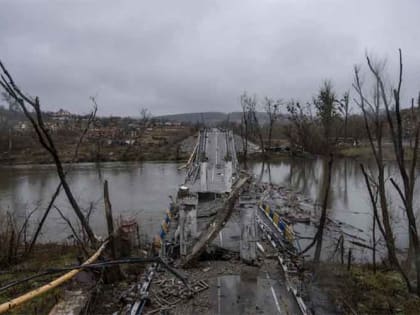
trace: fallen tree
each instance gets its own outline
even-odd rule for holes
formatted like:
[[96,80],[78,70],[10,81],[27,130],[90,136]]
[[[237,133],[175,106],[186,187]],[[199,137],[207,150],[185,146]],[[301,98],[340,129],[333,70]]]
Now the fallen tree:
[[241,190],[243,186],[247,183],[250,178],[251,177],[247,174],[236,182],[230,194],[223,204],[223,208],[219,211],[216,217],[207,230],[203,233],[201,235],[198,241],[194,245],[190,254],[186,256],[185,260],[181,263],[181,267],[184,268],[191,266],[198,258],[203,252],[206,248],[209,243],[216,237],[219,232],[223,227],[225,223],[231,214],[234,207],[235,203],[239,196]]

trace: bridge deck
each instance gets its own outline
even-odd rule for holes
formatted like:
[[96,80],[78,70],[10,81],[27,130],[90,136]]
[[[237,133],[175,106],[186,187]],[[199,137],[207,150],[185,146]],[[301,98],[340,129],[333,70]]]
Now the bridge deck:
[[223,131],[219,129],[212,129],[201,132],[200,135],[197,157],[193,167],[195,170],[190,172],[194,175],[187,177],[186,184],[192,192],[207,192],[222,193],[231,191],[232,181],[236,175],[236,167],[237,165],[233,134],[227,131]]
[[[257,227],[256,222],[257,215],[262,221],[261,211],[257,211],[257,202],[256,193],[245,189],[242,193],[235,207],[219,230],[215,230],[215,226],[223,221],[217,220],[223,213],[222,209],[224,197],[219,194],[230,193],[233,185],[238,175],[238,165],[236,156],[233,133],[217,129],[212,129],[200,132],[195,158],[188,172],[185,184],[198,201],[195,209],[184,207],[181,199],[181,212],[195,215],[195,220],[186,220],[181,226],[181,249],[181,253],[194,252],[194,248],[201,248],[208,242],[228,250],[240,253],[241,262],[234,274],[222,274],[208,279],[210,288],[208,293],[210,303],[206,311],[192,303],[183,314],[300,314],[299,307],[287,289],[284,278],[277,263],[258,254],[256,248],[256,242],[264,242],[264,236]],[[215,196],[199,193],[215,193]],[[257,263],[253,266],[243,263]],[[196,228],[187,228],[196,224]],[[190,230],[197,233],[190,234]]]

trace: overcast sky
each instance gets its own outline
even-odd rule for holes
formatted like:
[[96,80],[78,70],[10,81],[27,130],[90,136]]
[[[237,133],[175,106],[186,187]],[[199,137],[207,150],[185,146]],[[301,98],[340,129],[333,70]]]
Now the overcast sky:
[[397,62],[397,48],[403,48],[405,69],[404,96],[409,97],[420,89],[420,0],[276,0],[234,1],[228,0],[154,1],[48,1],[0,0],[0,57],[23,89],[34,95],[39,95],[45,109],[52,110],[64,108],[74,112],[89,112],[89,96],[97,95],[101,115],[139,115],[140,108],[148,107],[154,115],[170,113],[209,111],[234,111],[239,109],[239,95],[245,90],[258,96],[308,101],[316,93],[323,80],[330,79],[339,94],[352,87],[352,65],[363,63],[366,51],[388,59],[389,73]]

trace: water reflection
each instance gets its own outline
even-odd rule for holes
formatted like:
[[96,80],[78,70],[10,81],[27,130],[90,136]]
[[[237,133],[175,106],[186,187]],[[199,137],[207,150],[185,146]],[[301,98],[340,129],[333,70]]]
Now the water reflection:
[[[360,169],[360,162],[349,159],[338,159],[334,161],[332,172],[330,196],[328,205],[330,218],[344,222],[356,227],[358,236],[370,241],[371,235],[372,215],[369,198],[362,173]],[[270,182],[282,186],[288,187],[310,198],[314,204],[321,204],[325,186],[325,176],[327,168],[327,161],[323,159],[300,159],[294,158],[268,163],[254,163],[250,165],[251,170],[258,179],[264,182]],[[393,223],[396,230],[396,242],[401,249],[408,246],[408,238],[405,217],[401,208],[401,203],[398,195],[389,182],[388,193],[393,211]],[[398,179],[398,174],[395,162],[388,162],[385,171],[387,175]],[[366,168],[374,170],[375,166],[373,161],[369,162],[363,162]],[[420,185],[416,185],[416,195],[420,193]],[[415,200],[418,208],[419,201]]]

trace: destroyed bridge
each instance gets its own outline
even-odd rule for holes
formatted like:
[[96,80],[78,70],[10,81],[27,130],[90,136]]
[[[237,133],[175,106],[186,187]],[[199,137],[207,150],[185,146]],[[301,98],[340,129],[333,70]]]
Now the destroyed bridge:
[[[205,259],[206,267],[201,270],[202,275],[193,279],[186,277],[189,281],[205,285],[207,305],[203,308],[199,303],[179,303],[175,305],[163,302],[170,298],[170,294],[165,292],[164,287],[152,289],[151,304],[147,309],[155,310],[167,308],[169,312],[189,314],[310,314],[300,296],[300,283],[295,279],[296,271],[296,262],[293,254],[299,246],[293,237],[293,229],[270,208],[270,194],[268,186],[257,182],[246,172],[241,170],[237,158],[234,135],[232,131],[213,128],[200,130],[195,148],[187,164],[185,181],[180,187],[176,198],[171,205],[168,219],[163,222],[160,244],[160,256],[165,260],[174,260],[174,266],[187,274]],[[198,292],[192,299],[200,299]],[[153,296],[159,301],[155,304]]]
[[[107,238],[92,256],[82,264],[48,283],[0,305],[0,313],[4,313],[68,281],[85,268],[94,268],[109,263],[129,263],[148,264],[139,282],[135,281],[122,296],[123,307],[113,314],[135,315],[144,314],[312,314],[304,302],[305,290],[302,284],[302,263],[301,250],[292,225],[283,216],[276,201],[282,192],[282,188],[260,182],[247,172],[241,169],[237,159],[235,137],[231,131],[213,128],[200,130],[197,143],[187,163],[185,180],[179,188],[176,198],[172,198],[170,206],[162,223],[160,234],[153,240],[152,255],[115,261],[93,264],[111,242]],[[79,290],[56,305],[51,311],[50,315],[76,314],[76,309],[82,309],[88,295]],[[108,228],[112,231],[112,215],[109,215]]]

